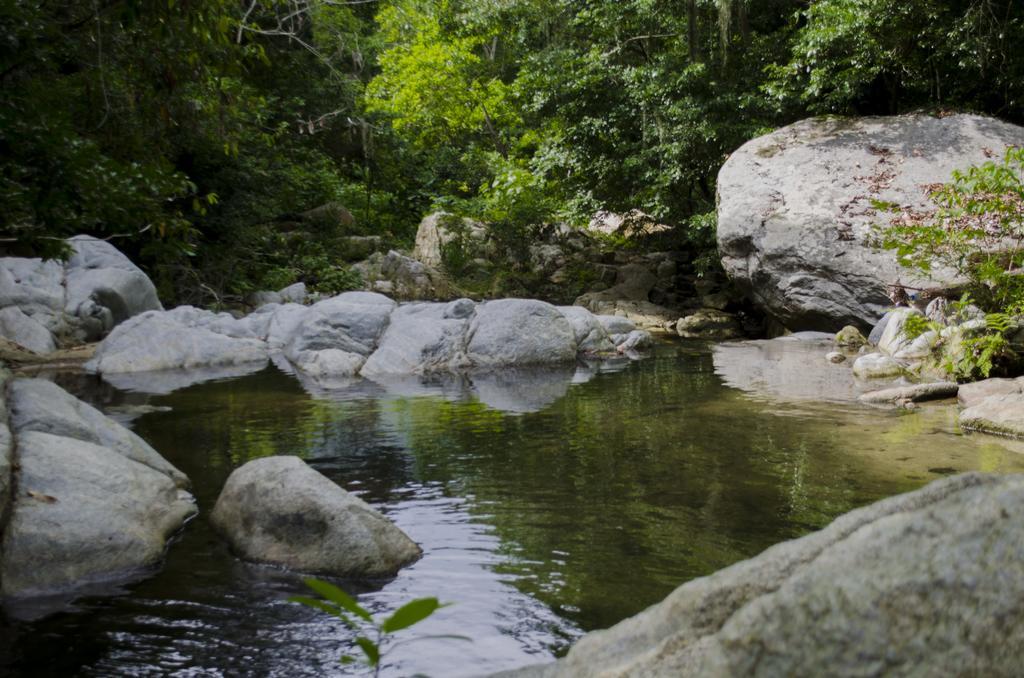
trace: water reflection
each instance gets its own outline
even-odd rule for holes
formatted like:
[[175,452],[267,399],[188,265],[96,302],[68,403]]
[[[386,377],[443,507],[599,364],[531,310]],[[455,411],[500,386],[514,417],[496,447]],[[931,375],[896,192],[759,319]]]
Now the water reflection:
[[205,520],[230,470],[250,459],[273,454],[300,454],[332,479],[382,509],[425,548],[424,558],[390,582],[343,582],[374,610],[384,611],[412,597],[432,594],[456,603],[411,634],[458,633],[474,637],[472,645],[427,641],[402,648],[393,657],[397,674],[472,675],[538,661],[564,649],[578,633],[614,623],[661,599],[676,585],[757,553],[768,545],[822,526],[839,514],[884,496],[915,488],[943,474],[963,470],[1022,471],[1024,457],[998,439],[957,434],[954,409],[937,406],[908,412],[882,412],[848,404],[784,401],[723,386],[721,374],[732,380],[720,354],[692,344],[659,345],[654,359],[630,365],[597,365],[556,372],[434,380],[365,381],[341,391],[308,393],[301,383],[273,368],[235,380],[212,382],[140,401],[102,390],[93,394],[104,407],[164,408],[135,414],[134,428],[192,478],[201,513],[172,548],[163,571],[119,598],[82,601],[77,612],[0,629],[0,669],[23,673],[324,675],[342,672],[335,660],[352,642],[346,631],[312,611],[281,601],[302,589],[295,574],[237,562]]

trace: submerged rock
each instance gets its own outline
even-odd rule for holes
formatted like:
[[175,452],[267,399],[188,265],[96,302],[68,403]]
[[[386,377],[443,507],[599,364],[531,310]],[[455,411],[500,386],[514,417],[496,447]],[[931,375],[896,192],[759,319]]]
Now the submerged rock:
[[676,331],[681,338],[697,338],[715,340],[723,340],[739,338],[743,336],[742,328],[738,320],[734,315],[713,309],[702,309],[697,312],[679,320],[676,326]]
[[789,329],[835,330],[844,325],[871,326],[891,304],[886,287],[898,281],[917,287],[944,287],[957,282],[952,271],[933,269],[933,280],[921,279],[898,265],[895,252],[872,248],[872,229],[886,217],[872,208],[873,198],[921,210],[932,207],[925,186],[949,181],[952,171],[987,161],[991,153],[1000,158],[1007,147],[1024,145],[1024,129],[998,120],[971,115],[932,116],[919,114],[896,117],[847,119],[824,117],[804,120],[748,142],[729,157],[718,175],[718,242],[724,268],[732,280],[763,309]]
[[211,523],[228,541],[234,551],[244,559],[281,566],[300,571],[350,577],[391,577],[402,567],[416,560],[421,554],[419,547],[400,530],[374,509],[307,465],[299,457],[279,456],[259,459],[249,462],[231,474],[211,514]]
[[819,532],[769,548],[760,555],[681,586],[660,603],[610,629],[587,634],[558,662],[500,674],[507,677],[760,676],[864,675],[1015,675],[1019,670],[1024,637],[1024,616],[1019,613],[1024,595],[1024,477],[965,474],[845,514]]
[[853,348],[857,348],[867,343],[867,339],[862,335],[859,329],[851,325],[847,325],[840,330],[836,335],[835,342],[840,346]]
[[956,396],[960,386],[952,382],[934,382],[895,387],[862,394],[858,400],[868,404],[891,404],[896,405],[911,402],[920,402],[930,400],[952,398]]

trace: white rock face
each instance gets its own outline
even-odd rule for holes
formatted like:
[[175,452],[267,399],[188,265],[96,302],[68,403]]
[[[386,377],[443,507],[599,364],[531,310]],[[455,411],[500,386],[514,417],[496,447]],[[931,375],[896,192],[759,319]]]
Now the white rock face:
[[873,250],[868,244],[873,224],[883,221],[886,215],[875,214],[870,201],[874,198],[924,210],[930,203],[921,186],[950,181],[951,171],[988,161],[988,152],[1000,157],[1007,146],[1024,146],[1024,128],[993,119],[970,115],[946,116],[911,115],[898,117],[849,119],[819,118],[805,120],[749,142],[733,153],[718,175],[718,243],[726,273],[753,301],[791,330],[812,329],[835,331],[847,324],[868,328],[891,306],[885,287],[899,279],[905,284],[921,287],[940,286],[954,281],[950,271],[937,271],[933,281],[920,280],[897,264],[894,252]]
[[419,557],[422,551],[411,539],[374,509],[295,457],[268,457],[249,462],[231,473],[211,515],[211,522],[227,539],[236,553],[247,560],[277,565],[301,571],[339,576],[368,577],[390,576]]
[[472,364],[478,367],[522,366],[548,363],[571,362],[575,359],[577,350],[574,328],[556,307],[541,301],[516,299],[505,299],[486,302],[480,305],[470,327],[467,354]]
[[1024,393],[1017,392],[1004,393],[1006,394],[991,395],[962,411],[959,416],[959,424],[964,429],[1017,437],[1024,437]]
[[77,588],[91,583],[137,577],[162,559],[169,537],[196,511],[191,496],[181,488],[188,484],[187,478],[138,437],[48,381],[15,379],[8,382],[9,401],[3,404],[0,431],[0,500],[11,486],[17,487],[4,525],[0,525],[0,597],[10,599],[44,595],[72,595]]
[[828,675],[1014,675],[1019,672],[1024,629],[1020,606],[1024,593],[1024,477],[966,474],[935,482],[922,490],[894,497],[844,515],[819,532],[769,548],[760,555],[681,586],[660,603],[610,629],[586,635],[557,663],[500,674],[506,676],[605,678],[635,676],[816,676],[826,667]]

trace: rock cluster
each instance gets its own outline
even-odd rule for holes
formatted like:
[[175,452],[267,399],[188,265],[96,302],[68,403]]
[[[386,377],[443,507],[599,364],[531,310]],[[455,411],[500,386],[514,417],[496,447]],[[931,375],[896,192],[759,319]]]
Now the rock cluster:
[[477,303],[464,298],[446,303],[413,303],[400,305],[384,295],[367,292],[349,292],[306,306],[295,304],[269,304],[242,318],[186,307],[144,313],[119,326],[102,342],[85,368],[117,383],[123,374],[144,380],[145,373],[188,370],[215,370],[212,376],[262,368],[269,357],[282,358],[302,376],[323,387],[343,386],[359,375],[374,378],[573,363],[578,354],[630,353],[647,345],[651,339],[625,318],[615,320],[614,330],[607,330],[603,319],[580,307],[557,307],[537,300],[509,299]]
[[47,354],[64,345],[96,340],[127,319],[142,312],[161,308],[154,285],[146,275],[110,243],[80,234],[68,240],[73,254],[64,262],[10,257],[0,258],[0,336],[36,353]]
[[50,382],[34,379],[14,379],[5,373],[0,376],[0,506],[0,597],[7,601],[39,596],[71,595],[83,585],[134,578],[162,560],[168,539],[196,510],[186,489],[189,480],[140,438]]

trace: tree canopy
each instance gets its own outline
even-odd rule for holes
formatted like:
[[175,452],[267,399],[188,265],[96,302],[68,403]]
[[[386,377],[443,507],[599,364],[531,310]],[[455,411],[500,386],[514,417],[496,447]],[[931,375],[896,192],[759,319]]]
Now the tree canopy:
[[[811,114],[891,114],[913,110],[973,110],[1024,123],[1024,7],[1013,0],[691,0],[671,4],[654,0],[243,0],[94,0],[87,2],[6,2],[0,11],[0,237],[7,253],[61,256],[63,237],[80,231],[113,238],[143,263],[171,299],[198,301],[301,279],[327,287],[345,282],[332,274],[340,234],[381,235],[391,244],[408,243],[422,214],[438,206],[520,229],[541,222],[581,223],[596,209],[641,209],[668,223],[697,248],[713,247],[708,224],[715,202],[715,176],[726,155],[747,139]],[[305,223],[296,238],[296,216],[327,202],[341,203],[355,215],[352,223]]]

